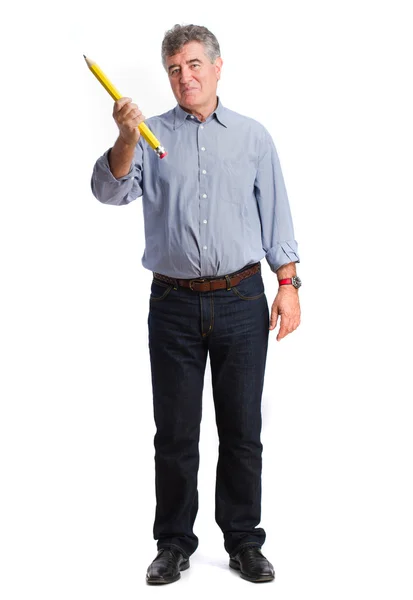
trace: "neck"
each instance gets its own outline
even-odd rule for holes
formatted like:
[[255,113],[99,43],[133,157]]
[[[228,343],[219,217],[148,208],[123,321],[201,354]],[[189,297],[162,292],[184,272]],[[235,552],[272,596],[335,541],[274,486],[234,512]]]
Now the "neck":
[[209,103],[204,106],[200,107],[188,107],[180,105],[182,109],[189,113],[194,115],[202,122],[206,121],[207,118],[216,110],[218,103],[218,98],[216,95]]

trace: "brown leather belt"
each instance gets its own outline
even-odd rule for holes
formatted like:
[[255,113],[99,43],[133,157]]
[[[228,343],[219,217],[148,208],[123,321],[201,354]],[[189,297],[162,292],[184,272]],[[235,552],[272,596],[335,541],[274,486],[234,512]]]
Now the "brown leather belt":
[[157,273],[153,273],[154,278],[174,285],[178,284],[180,286],[188,288],[194,291],[204,292],[227,288],[228,290],[237,285],[243,280],[255,274],[260,271],[261,266],[260,262],[246,267],[240,271],[217,278],[176,279]]

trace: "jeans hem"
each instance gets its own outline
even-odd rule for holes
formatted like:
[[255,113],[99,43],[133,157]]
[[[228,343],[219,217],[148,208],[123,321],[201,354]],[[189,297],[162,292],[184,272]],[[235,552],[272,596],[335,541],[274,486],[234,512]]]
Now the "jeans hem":
[[158,550],[162,549],[168,549],[173,548],[177,550],[183,555],[186,560],[189,559],[189,555],[179,546],[174,544],[166,543],[164,544],[158,544]]
[[241,544],[240,544],[237,548],[230,553],[229,554],[230,558],[234,558],[244,547],[250,546],[254,547],[261,548],[262,545],[260,543],[254,542],[249,542]]

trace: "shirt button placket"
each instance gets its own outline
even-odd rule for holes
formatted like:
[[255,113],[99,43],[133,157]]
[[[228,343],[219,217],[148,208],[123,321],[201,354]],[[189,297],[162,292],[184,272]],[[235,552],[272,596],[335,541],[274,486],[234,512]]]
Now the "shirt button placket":
[[[208,205],[207,201],[208,197],[207,180],[207,171],[205,168],[205,154],[207,150],[205,145],[205,137],[204,132],[205,126],[201,124],[198,129],[198,141],[201,152],[200,151],[199,163],[201,172],[200,181],[200,218],[202,223],[201,234],[201,242],[204,255],[208,249],[207,240],[208,236],[206,226],[208,222],[207,215],[208,217]],[[208,261],[203,260],[203,256],[201,256],[201,268]]]

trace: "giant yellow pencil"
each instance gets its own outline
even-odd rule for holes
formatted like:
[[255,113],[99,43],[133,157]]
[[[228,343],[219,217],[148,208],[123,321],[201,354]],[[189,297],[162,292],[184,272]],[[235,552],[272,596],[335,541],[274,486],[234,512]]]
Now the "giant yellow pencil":
[[[88,66],[91,71],[115,101],[120,99],[122,96],[119,92],[113,85],[95,62],[89,59],[84,55],[83,55]],[[159,158],[163,158],[168,154],[152,132],[143,121],[138,127],[143,137],[154,150]]]

